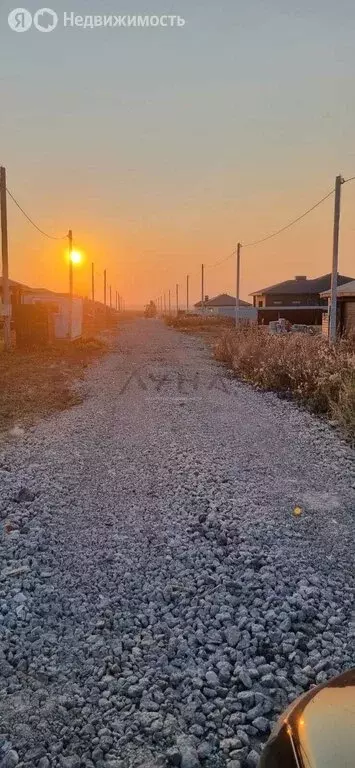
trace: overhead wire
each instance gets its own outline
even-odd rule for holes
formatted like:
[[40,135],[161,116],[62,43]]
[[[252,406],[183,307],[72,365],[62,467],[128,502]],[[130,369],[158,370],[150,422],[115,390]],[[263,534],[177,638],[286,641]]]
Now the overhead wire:
[[[332,196],[335,190],[333,189],[329,192],[310,208],[293,220],[275,232],[272,233],[255,241],[245,244],[241,244],[243,248],[246,248],[256,246],[277,236],[295,225],[318,207],[330,197]],[[237,248],[236,248],[226,256],[214,263],[205,265],[206,268],[210,269],[218,266],[224,263],[237,254]],[[346,181],[350,181],[354,179],[349,179]]]
[[43,235],[49,239],[56,240],[62,240],[66,238],[67,234],[63,236],[54,236],[48,233],[41,229],[25,211],[18,202],[8,188],[5,188],[8,194],[14,203],[33,227]]
[[293,226],[303,219],[313,211],[334,194],[334,188],[329,192],[320,200],[302,214],[277,231],[250,243],[242,244],[242,248],[246,248],[258,245],[271,239],[277,236]]

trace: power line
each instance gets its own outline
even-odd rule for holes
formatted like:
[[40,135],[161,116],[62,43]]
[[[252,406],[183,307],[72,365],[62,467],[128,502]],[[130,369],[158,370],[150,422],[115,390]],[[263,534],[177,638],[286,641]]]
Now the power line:
[[43,235],[48,238],[54,240],[60,240],[64,239],[68,236],[66,235],[59,237],[54,236],[47,233],[40,228],[30,217],[24,210],[17,201],[12,194],[8,188],[5,188],[8,194],[18,208],[33,227]]
[[243,248],[255,246],[273,238],[290,228],[307,216],[310,213],[318,207],[330,197],[334,194],[334,187],[331,191],[314,205],[298,217],[289,223],[285,226],[275,232],[264,237],[256,241],[251,242],[246,244],[243,244]]
[[208,265],[206,265],[208,269],[218,266],[233,257],[236,253],[236,249],[235,249],[227,256],[216,262],[212,264]]
[[[252,247],[267,241],[277,236],[293,226],[304,218],[334,194],[334,188],[331,191],[314,205],[298,217],[280,229],[258,240],[242,245],[243,248]],[[209,269],[219,266],[224,263],[234,256],[236,255],[237,249],[235,249],[225,257],[212,264],[206,265]],[[346,181],[352,181],[355,177],[353,179],[349,179]]]

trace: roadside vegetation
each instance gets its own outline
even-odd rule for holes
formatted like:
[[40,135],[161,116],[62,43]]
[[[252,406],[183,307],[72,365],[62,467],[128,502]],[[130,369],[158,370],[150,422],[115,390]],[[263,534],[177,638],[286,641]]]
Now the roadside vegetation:
[[9,352],[0,351],[0,433],[14,428],[21,429],[58,410],[64,410],[80,402],[82,398],[74,383],[83,378],[85,368],[95,359],[103,354],[108,348],[104,341],[93,338],[85,338],[71,343],[65,341],[46,348],[27,351],[15,349]]
[[232,328],[234,325],[234,319],[225,317],[213,316],[191,315],[182,312],[177,315],[165,315],[164,320],[167,325],[186,332],[190,331],[192,332],[197,331],[206,332],[218,330],[222,328]]
[[242,324],[236,330],[233,319],[213,317],[192,316],[182,314],[177,317],[169,317],[165,319],[167,324],[183,331],[215,333],[213,339],[214,355],[216,359],[228,365],[240,379],[254,384],[263,390],[276,391],[284,396],[292,398],[307,406],[312,412],[325,415],[339,423],[349,437],[355,442],[355,337],[340,340],[335,346],[330,346],[325,338],[320,335],[308,335],[300,333],[269,334],[267,328],[254,325]]
[[315,413],[325,414],[339,422],[351,438],[355,440],[355,338],[344,339],[334,346],[330,346],[325,338],[297,333],[274,335],[257,326],[241,327],[225,333],[216,341],[214,352],[216,359],[225,363],[242,379],[255,384],[262,389],[275,391],[294,398],[306,405]]

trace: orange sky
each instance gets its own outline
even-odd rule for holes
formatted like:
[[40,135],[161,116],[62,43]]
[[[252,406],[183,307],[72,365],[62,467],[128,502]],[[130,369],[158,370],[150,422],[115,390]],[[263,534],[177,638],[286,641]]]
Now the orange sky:
[[[185,27],[170,29],[57,29],[47,35],[32,29],[20,36],[7,27],[8,6],[0,10],[0,44],[3,58],[1,90],[6,109],[1,111],[1,163],[7,167],[9,189],[44,231],[61,235],[72,227],[76,246],[86,252],[86,264],[75,272],[75,288],[84,295],[90,293],[92,260],[96,264],[98,297],[102,296],[103,270],[107,268],[108,282],[125,297],[127,307],[142,305],[179,285],[182,305],[184,300],[186,273],[190,273],[191,301],[200,299],[200,263],[210,264],[228,255],[239,241],[253,240],[281,227],[327,194],[339,172],[346,177],[355,175],[354,45],[355,7],[347,1],[313,0],[303,9],[277,0],[252,0],[241,7],[232,0],[222,0],[218,7],[211,0],[179,1],[179,11],[186,19]],[[250,292],[298,274],[318,276],[331,270],[333,200],[327,202],[294,228],[260,247],[242,252],[241,293],[245,300]],[[9,200],[10,273],[13,278],[35,286],[67,290],[68,280],[63,244],[46,239],[35,232]],[[344,186],[339,271],[355,277],[355,183]],[[206,294],[234,293],[235,271],[232,259],[220,267],[206,271]],[[87,12],[86,0],[76,0],[76,13]],[[113,0],[107,0],[104,12],[118,11]],[[154,13],[167,11],[162,0],[156,1]],[[136,13],[145,8],[145,0],[137,0]],[[26,8],[37,9],[36,0],[28,0]]]
[[[328,187],[314,188],[313,193],[292,195],[293,205],[280,197],[268,211],[269,199],[255,201],[255,214],[251,205],[234,204],[220,202],[215,204],[213,218],[208,206],[198,215],[205,229],[201,233],[192,211],[187,213],[181,230],[177,221],[163,221],[159,223],[122,221],[119,226],[113,221],[93,221],[92,217],[82,216],[74,233],[75,246],[84,252],[84,263],[75,269],[75,290],[82,295],[89,295],[91,288],[91,261],[95,263],[97,297],[101,299],[103,290],[103,271],[106,267],[108,285],[112,285],[113,297],[117,289],[125,298],[127,305],[139,305],[170,290],[175,297],[175,282],[180,284],[181,305],[185,300],[186,273],[190,273],[190,296],[192,301],[200,299],[200,263],[206,263],[205,290],[210,296],[225,291],[233,294],[235,283],[235,262],[234,257],[214,269],[207,267],[227,255],[234,249],[233,231],[246,242],[280,227],[321,197]],[[326,273],[331,270],[333,198],[291,230],[260,246],[242,251],[241,287],[242,298],[247,299],[250,292],[298,274],[306,274],[311,277]],[[48,240],[37,234],[9,201],[9,208],[11,271],[13,277],[31,285],[48,287],[54,290],[67,290],[68,278],[65,254],[66,242]],[[339,269],[343,274],[354,275],[355,229],[353,214],[355,199],[355,184],[343,186],[342,222]],[[40,223],[50,232],[55,231],[50,217]],[[242,222],[236,227],[235,220]]]

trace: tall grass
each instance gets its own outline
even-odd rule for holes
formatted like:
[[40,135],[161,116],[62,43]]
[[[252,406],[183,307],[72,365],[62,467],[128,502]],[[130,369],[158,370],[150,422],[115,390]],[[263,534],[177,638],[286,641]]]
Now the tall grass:
[[173,327],[179,330],[187,330],[196,331],[201,330],[206,331],[223,327],[228,328],[233,327],[235,320],[232,318],[215,315],[194,315],[181,312],[179,315],[165,315],[164,320],[169,327]]
[[325,337],[300,334],[271,335],[267,330],[257,326],[249,326],[225,332],[215,344],[214,353],[216,358],[230,366],[241,379],[251,382],[263,389],[277,391],[291,396],[305,404],[314,412],[326,414],[337,419],[351,436],[355,439],[355,346],[354,339],[346,339],[330,347]]

